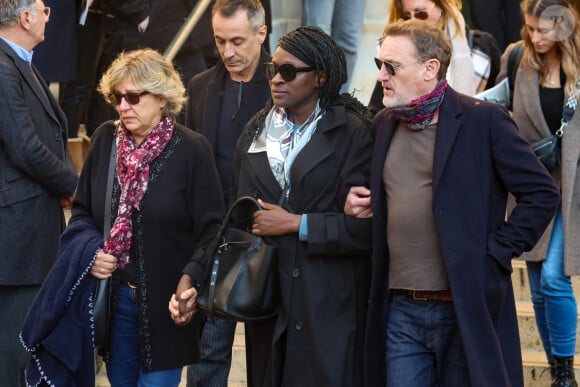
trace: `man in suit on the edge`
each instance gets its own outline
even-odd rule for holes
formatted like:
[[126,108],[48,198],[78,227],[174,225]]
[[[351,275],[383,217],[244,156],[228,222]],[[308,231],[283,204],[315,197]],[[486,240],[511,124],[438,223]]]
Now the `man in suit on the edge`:
[[35,296],[58,254],[58,239],[65,225],[63,207],[70,207],[78,181],[76,170],[66,151],[66,119],[54,98],[36,70],[31,64],[33,48],[44,39],[45,26],[49,19],[50,9],[40,0],[0,0],[0,268],[0,382],[0,386],[23,386],[23,371],[25,363],[25,354],[18,337],[23,320]]

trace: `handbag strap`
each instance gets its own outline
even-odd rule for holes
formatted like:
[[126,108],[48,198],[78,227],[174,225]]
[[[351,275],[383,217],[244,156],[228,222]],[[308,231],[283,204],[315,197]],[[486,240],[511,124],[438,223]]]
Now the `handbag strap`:
[[[108,170],[106,192],[105,200],[103,234],[105,239],[107,238],[111,228],[111,215],[112,195],[114,179],[115,175],[116,157],[116,153],[117,149],[116,144],[116,135],[114,135],[111,147],[111,151]],[[113,133],[116,134],[116,129]]]
[[561,124],[560,128],[555,133],[560,139],[563,135],[564,131],[567,126],[569,121],[572,119],[576,109],[577,104],[577,100],[576,96],[572,95],[568,97],[568,98],[564,106],[562,115]]

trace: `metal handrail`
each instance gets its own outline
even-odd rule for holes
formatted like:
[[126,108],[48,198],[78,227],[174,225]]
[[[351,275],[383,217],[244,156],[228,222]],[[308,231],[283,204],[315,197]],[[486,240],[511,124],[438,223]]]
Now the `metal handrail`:
[[200,0],[190,13],[186,21],[177,33],[172,41],[169,45],[164,54],[164,56],[167,60],[172,61],[177,54],[181,48],[186,39],[193,29],[197,24],[211,2],[213,0]]

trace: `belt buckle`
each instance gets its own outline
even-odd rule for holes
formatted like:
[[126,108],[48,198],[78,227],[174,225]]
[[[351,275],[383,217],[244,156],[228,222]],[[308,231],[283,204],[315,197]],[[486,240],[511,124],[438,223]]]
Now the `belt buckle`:
[[[411,290],[411,295],[413,300],[422,301],[429,301],[427,298],[426,294],[424,292],[412,291]],[[420,298],[419,294],[423,294],[422,298],[421,296]]]
[[136,293],[137,285],[135,282],[127,281],[127,286],[131,289],[132,297],[132,298],[135,303],[136,299]]

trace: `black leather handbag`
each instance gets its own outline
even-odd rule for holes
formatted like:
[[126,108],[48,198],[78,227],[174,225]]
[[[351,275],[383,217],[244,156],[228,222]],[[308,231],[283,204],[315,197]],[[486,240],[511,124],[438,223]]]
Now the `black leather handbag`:
[[[107,278],[97,281],[93,305],[94,331],[94,342],[96,346],[102,346],[108,344],[110,333],[110,326],[112,314],[112,275]],[[108,172],[105,202],[104,229],[103,235],[106,240],[111,227],[111,209],[113,184],[115,173],[116,151],[116,139],[113,138],[111,153]]]
[[272,243],[267,243],[263,238],[254,235],[250,232],[253,222],[253,213],[262,208],[254,198],[245,196],[240,198],[231,206],[226,215],[214,243],[208,250],[210,254],[209,264],[197,296],[197,306],[211,318],[215,317],[244,322],[265,319],[272,317],[277,313],[279,302],[279,289],[276,248]]
[[560,150],[558,144],[558,135],[550,135],[539,140],[531,144],[533,151],[548,171],[551,171],[557,167],[560,161]]
[[111,309],[112,277],[105,278],[107,279],[98,280],[95,293],[95,298],[93,306],[94,320],[94,342],[96,346],[101,346],[108,343],[110,333]]
[[558,144],[558,139],[562,138],[569,121],[573,118],[577,104],[576,97],[572,95],[568,97],[564,106],[562,114],[561,125],[559,129],[553,134],[531,144],[532,150],[543,164],[549,172],[551,171],[559,165],[561,156],[561,151],[560,144]]

